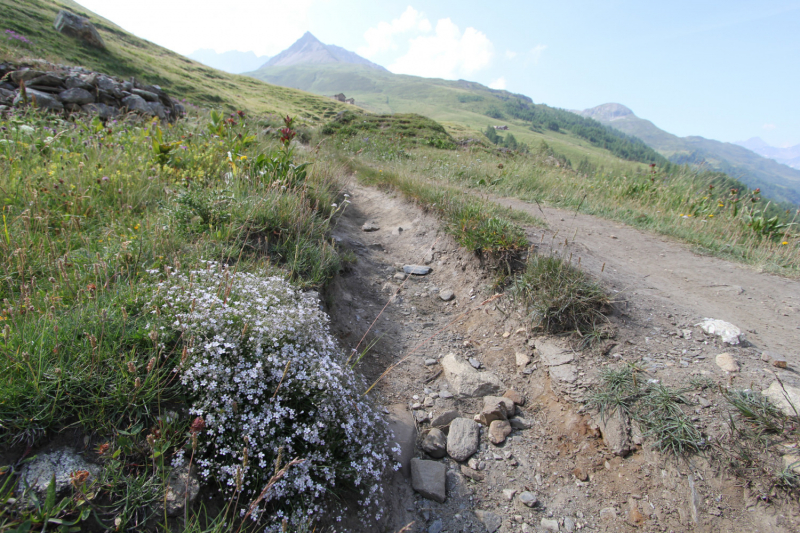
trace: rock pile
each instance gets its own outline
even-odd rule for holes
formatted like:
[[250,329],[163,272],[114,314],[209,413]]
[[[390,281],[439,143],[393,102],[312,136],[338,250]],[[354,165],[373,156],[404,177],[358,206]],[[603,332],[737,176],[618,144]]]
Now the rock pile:
[[0,64],[0,110],[5,106],[20,106],[29,105],[56,112],[85,112],[99,115],[103,119],[112,118],[121,113],[132,112],[149,117],[157,117],[162,120],[173,120],[185,114],[184,106],[171,98],[158,85],[147,85],[133,79],[126,81],[79,67],[71,67],[44,63],[35,67]]

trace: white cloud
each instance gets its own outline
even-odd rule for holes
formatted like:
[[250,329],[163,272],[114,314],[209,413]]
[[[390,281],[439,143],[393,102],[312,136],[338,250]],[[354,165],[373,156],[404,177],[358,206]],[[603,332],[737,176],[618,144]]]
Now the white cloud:
[[212,48],[219,52],[231,50],[253,51],[259,55],[273,55],[288,47],[308,29],[310,15],[313,5],[321,0],[294,0],[290,2],[274,0],[241,0],[234,2],[221,2],[217,0],[136,0],[136,8],[132,10],[130,0],[78,0],[81,5],[136,35],[183,54],[187,54],[201,48]]
[[539,61],[543,52],[547,49],[546,45],[539,44],[534,47],[530,52],[531,57],[534,64],[538,64]]
[[489,84],[489,88],[498,90],[502,90],[506,89],[506,81],[504,77],[501,77]]
[[776,129],[776,125],[772,123],[767,123],[762,126],[762,128],[765,130],[772,130]]
[[457,25],[448,18],[437,21],[434,35],[417,37],[410,40],[408,52],[393,63],[388,69],[393,72],[413,75],[451,79],[471,74],[488,66],[491,62],[494,52],[494,46],[485,34],[469,26],[462,34]]
[[356,52],[361,55],[368,58],[373,57],[380,53],[397,49],[397,45],[395,41],[395,36],[411,32],[417,32],[426,33],[431,31],[432,27],[430,21],[412,7],[408,6],[405,12],[403,12],[399,18],[395,19],[388,23],[384,21],[379,22],[377,26],[368,29],[363,36],[368,45],[358,48]]
[[517,53],[513,51],[509,50],[508,49],[505,53],[505,57],[508,59],[514,59],[517,55]]

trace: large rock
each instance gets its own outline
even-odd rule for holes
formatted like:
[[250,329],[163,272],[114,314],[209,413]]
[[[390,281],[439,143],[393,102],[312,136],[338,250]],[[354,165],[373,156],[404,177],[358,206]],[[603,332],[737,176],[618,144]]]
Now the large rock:
[[20,493],[28,486],[40,495],[45,494],[51,481],[55,476],[55,486],[57,494],[67,488],[71,483],[71,473],[85,471],[89,473],[86,483],[100,474],[102,468],[87,461],[70,448],[63,448],[52,452],[39,455],[29,462],[23,467],[19,487]]
[[441,359],[441,363],[445,378],[457,395],[465,397],[471,397],[493,395],[506,388],[501,380],[494,374],[490,372],[479,372],[468,363],[459,359],[452,352]]
[[388,425],[394,436],[393,443],[399,447],[399,453],[393,454],[393,459],[401,464],[401,471],[407,479],[410,474],[410,464],[413,456],[416,439],[416,426],[412,415],[403,404],[396,404],[388,407],[389,413],[388,420]]
[[785,415],[795,417],[800,415],[800,388],[795,387],[785,384],[781,385],[778,381],[773,381],[769,388],[761,393],[768,398],[770,402],[782,411]]
[[457,461],[464,461],[477,452],[480,444],[480,426],[475,421],[465,418],[457,418],[451,422],[447,442],[447,451],[451,458]]
[[[39,108],[60,111],[64,109],[63,105],[54,95],[33,89],[28,88],[25,92],[27,96],[27,102],[28,104]],[[19,90],[13,101],[13,106],[23,105],[25,101],[23,97],[22,91]]]
[[122,99],[122,104],[130,111],[138,112],[144,114],[149,115],[153,114],[152,110],[149,104],[144,99],[136,95],[132,95]]
[[423,496],[440,503],[444,503],[446,499],[446,469],[445,465],[439,462],[415,458],[411,460],[411,468],[412,488]]
[[460,413],[456,410],[449,410],[437,415],[431,420],[430,425],[437,428],[442,429],[443,431],[447,429],[452,421],[460,417]]
[[65,10],[60,10],[56,18],[54,24],[54,28],[59,32],[65,35],[81,40],[94,47],[104,49],[105,45],[96,28],[87,19]]
[[94,103],[92,104],[87,104],[82,106],[83,111],[92,114],[97,114],[101,119],[105,119],[112,118],[118,115],[118,109],[115,107],[100,103]]
[[447,438],[443,431],[437,428],[432,428],[425,436],[421,444],[421,448],[429,455],[434,458],[443,458],[447,453]]
[[64,103],[72,103],[80,105],[90,104],[94,102],[94,96],[88,91],[84,89],[76,87],[62,91],[59,95],[59,99]]

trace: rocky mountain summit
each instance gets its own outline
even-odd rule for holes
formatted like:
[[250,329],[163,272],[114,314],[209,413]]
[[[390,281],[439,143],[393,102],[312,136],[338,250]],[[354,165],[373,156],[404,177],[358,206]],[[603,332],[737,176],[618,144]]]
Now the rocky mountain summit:
[[170,96],[157,85],[148,85],[134,79],[123,80],[83,68],[39,62],[31,65],[0,64],[0,110],[8,106],[33,105],[40,108],[58,112],[86,112],[96,114],[104,119],[114,117],[121,113],[132,112],[149,117],[157,117],[162,120],[172,120],[183,115],[185,111],[184,106]]
[[291,46],[265,63],[262,67],[277,67],[292,66],[302,64],[313,64],[317,65],[326,64],[344,63],[364,65],[378,70],[387,71],[384,67],[371,62],[355,53],[334,45],[325,45],[308,31],[302,37]]

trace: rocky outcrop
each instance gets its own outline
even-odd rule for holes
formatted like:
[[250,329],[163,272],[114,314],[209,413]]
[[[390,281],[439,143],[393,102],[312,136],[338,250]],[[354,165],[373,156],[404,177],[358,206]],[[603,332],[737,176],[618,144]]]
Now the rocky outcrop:
[[59,32],[70,37],[78,39],[93,47],[103,49],[105,48],[105,44],[94,25],[85,18],[65,10],[61,10],[56,17],[54,24],[54,28]]
[[123,80],[79,67],[71,67],[41,62],[33,65],[0,64],[0,110],[5,106],[31,106],[51,111],[68,113],[83,112],[97,115],[103,120],[130,112],[147,117],[156,117],[162,120],[173,120],[185,114],[184,106],[169,96],[158,85],[146,85],[134,79]]

